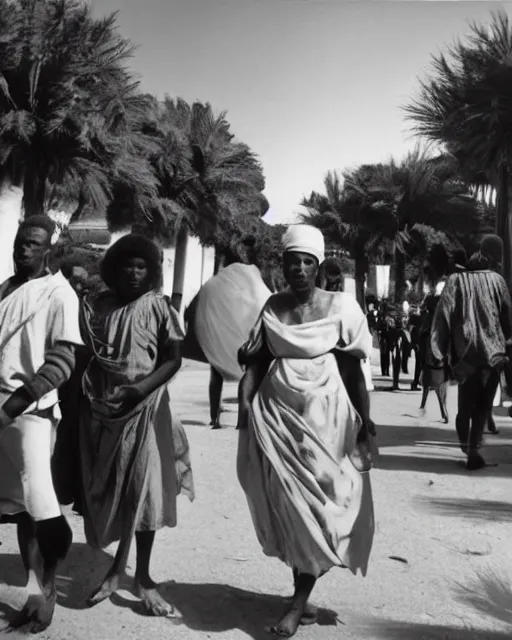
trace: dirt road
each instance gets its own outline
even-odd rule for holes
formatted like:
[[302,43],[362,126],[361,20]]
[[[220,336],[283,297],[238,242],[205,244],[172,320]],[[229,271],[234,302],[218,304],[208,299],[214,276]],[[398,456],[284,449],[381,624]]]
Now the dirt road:
[[[501,434],[487,437],[486,457],[498,465],[471,475],[464,468],[462,455],[455,443],[453,420],[455,413],[453,388],[449,400],[452,425],[440,424],[437,404],[433,396],[429,400],[426,417],[419,417],[419,393],[406,390],[394,393],[380,389],[391,382],[377,379],[371,409],[377,425],[380,454],[372,475],[377,527],[369,574],[365,579],[335,569],[319,581],[312,601],[322,607],[321,625],[302,628],[296,638],[307,640],[422,640],[506,640],[512,636],[512,420],[497,419]],[[207,396],[208,370],[188,362],[171,388],[175,409],[186,426],[192,451],[197,497],[193,504],[180,497],[179,528],[158,533],[153,562],[155,580],[163,582],[162,593],[175,604],[181,615],[175,620],[152,619],[141,615],[137,599],[127,589],[93,609],[84,608],[86,597],[102,578],[110,562],[109,554],[92,552],[84,543],[81,518],[69,515],[76,538],[70,556],[59,572],[59,601],[52,630],[39,636],[42,640],[122,640],[145,639],[191,640],[207,638],[267,640],[265,628],[279,617],[283,609],[282,597],[291,593],[291,573],[277,561],[263,556],[254,534],[245,499],[236,479],[235,387],[226,388],[224,422],[227,428],[220,431],[209,430]],[[0,616],[8,616],[24,602],[23,577],[13,526],[0,527]],[[128,573],[133,576],[133,552]]]

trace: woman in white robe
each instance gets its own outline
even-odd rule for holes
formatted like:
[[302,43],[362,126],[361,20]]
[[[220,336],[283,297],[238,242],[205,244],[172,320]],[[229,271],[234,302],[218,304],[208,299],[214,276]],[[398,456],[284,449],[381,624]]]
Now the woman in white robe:
[[270,298],[239,357],[247,369],[240,385],[238,475],[246,495],[257,536],[265,554],[280,559],[293,570],[295,590],[290,608],[272,631],[283,638],[293,636],[299,625],[316,621],[314,612],[306,605],[316,580],[334,566],[349,568],[356,575],[358,568],[365,576],[373,540],[374,518],[367,451],[369,419],[363,421],[352,403],[338,366],[340,355],[355,362],[355,372],[361,372],[359,360],[369,357],[371,338],[365,316],[354,297],[341,292],[326,292],[315,287],[315,278],[324,253],[323,235],[309,225],[292,225],[284,236],[284,273],[290,288]]

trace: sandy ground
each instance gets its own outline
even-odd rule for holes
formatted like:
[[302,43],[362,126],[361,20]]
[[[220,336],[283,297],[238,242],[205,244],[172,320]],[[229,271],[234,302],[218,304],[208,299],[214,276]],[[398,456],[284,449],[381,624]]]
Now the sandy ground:
[[[435,396],[429,398],[426,417],[419,417],[419,393],[408,391],[410,379],[405,379],[400,392],[386,392],[391,382],[375,377],[376,389],[372,396],[372,413],[377,424],[380,455],[372,472],[377,528],[368,577],[354,577],[345,570],[334,570],[319,581],[312,601],[322,607],[320,625],[302,628],[296,637],[308,640],[360,639],[379,640],[504,640],[512,637],[512,482],[512,419],[498,418],[499,436],[487,436],[486,456],[495,465],[472,475],[466,472],[454,436],[455,396],[450,389],[451,425],[441,425]],[[187,362],[171,389],[176,411],[186,426],[192,452],[197,492],[195,503],[179,498],[179,527],[157,533],[153,565],[154,578],[162,583],[162,594],[175,604],[181,616],[173,621],[142,616],[137,599],[130,592],[130,583],[114,598],[92,609],[85,608],[86,597],[102,578],[111,562],[110,554],[93,552],[85,546],[80,517],[69,515],[76,538],[69,557],[59,572],[59,600],[52,629],[38,636],[45,640],[127,640],[148,638],[182,640],[209,638],[263,640],[270,637],[264,630],[283,612],[283,597],[291,594],[291,572],[277,561],[263,556],[254,534],[245,499],[236,479],[235,460],[237,443],[235,387],[230,384],[225,391],[224,431],[209,430],[207,395],[208,372],[206,367]],[[23,574],[13,526],[5,524],[0,530],[0,616],[6,618],[24,602]],[[134,558],[132,553],[128,575],[133,575]]]

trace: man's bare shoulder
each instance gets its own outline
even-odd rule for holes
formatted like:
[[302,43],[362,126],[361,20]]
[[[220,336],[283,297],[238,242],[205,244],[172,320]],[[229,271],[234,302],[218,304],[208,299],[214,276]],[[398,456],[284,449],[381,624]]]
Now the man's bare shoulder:
[[290,291],[285,290],[285,291],[278,292],[271,295],[268,299],[266,304],[264,308],[273,312],[278,313],[284,310],[289,310],[292,305],[293,307],[294,299]]

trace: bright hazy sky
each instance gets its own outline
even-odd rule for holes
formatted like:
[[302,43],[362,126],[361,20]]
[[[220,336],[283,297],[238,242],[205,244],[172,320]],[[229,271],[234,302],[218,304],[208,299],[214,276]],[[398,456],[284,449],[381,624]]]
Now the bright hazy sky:
[[325,171],[401,157],[414,144],[400,109],[418,89],[418,79],[428,71],[431,54],[467,33],[470,20],[485,20],[500,6],[511,12],[512,2],[410,2],[323,0],[90,0],[98,14],[119,11],[120,30],[139,46],[132,67],[139,74],[143,90],[161,97],[165,94],[210,102],[216,111],[227,110],[234,134],[253,148],[262,162],[266,178],[266,193],[271,207],[266,219],[270,222],[291,220],[302,195],[321,188]]

